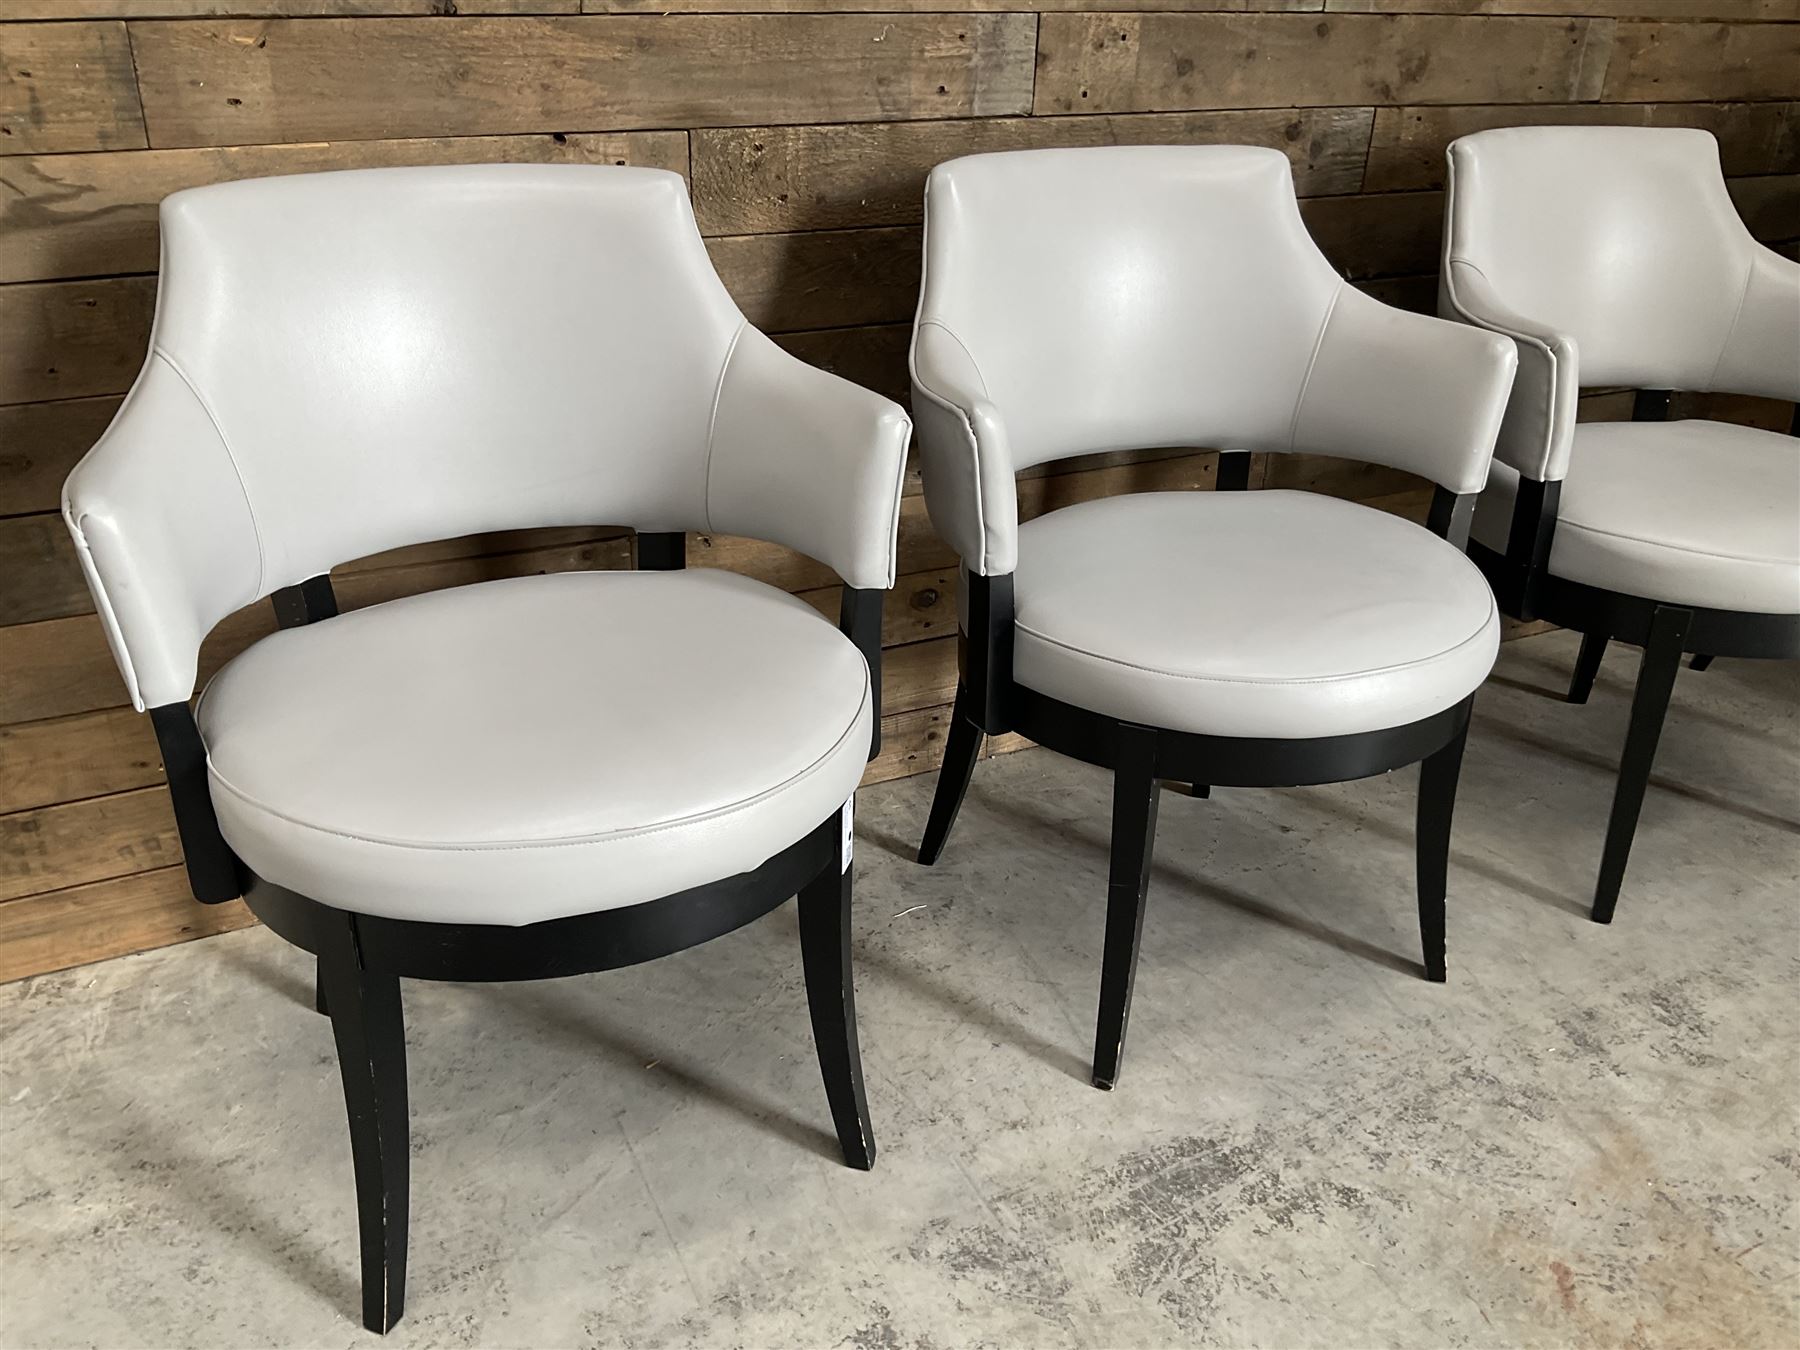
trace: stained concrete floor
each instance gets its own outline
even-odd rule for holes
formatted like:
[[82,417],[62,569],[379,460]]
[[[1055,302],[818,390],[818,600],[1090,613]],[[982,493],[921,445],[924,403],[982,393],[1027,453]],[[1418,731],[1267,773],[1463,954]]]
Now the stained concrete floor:
[[[1800,1335],[1800,666],[1728,661],[1681,680],[1617,923],[1602,929],[1584,918],[1636,656],[1615,651],[1587,709],[1558,703],[1574,644],[1561,633],[1510,644],[1478,708],[1454,842],[1449,986],[1418,979],[1410,852],[1413,774],[1329,788],[1166,797],[1124,1079],[1111,1095],[1086,1084],[1101,932],[1108,784],[1103,774],[1035,750],[982,764],[945,862],[930,872],[910,863],[932,779],[876,787],[860,796],[857,977],[879,1161],[871,1175],[838,1166],[810,1044],[791,905],[742,932],[647,968],[532,986],[407,985],[413,1107],[413,1220],[408,1317],[389,1339],[398,1346],[1575,1346],[1794,1346]],[[347,1139],[327,1024],[309,1009],[307,960],[265,931],[247,932],[0,988],[0,1342],[7,1346],[370,1346],[356,1319],[356,1246]]]

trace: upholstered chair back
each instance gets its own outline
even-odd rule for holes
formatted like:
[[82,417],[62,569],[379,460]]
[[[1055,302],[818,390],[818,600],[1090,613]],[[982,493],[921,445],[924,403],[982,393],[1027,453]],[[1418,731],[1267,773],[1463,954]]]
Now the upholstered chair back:
[[[599,522],[655,530],[757,528],[782,510],[805,515],[805,504],[758,500],[763,465],[747,463],[755,436],[712,434],[720,406],[739,397],[726,368],[750,390],[762,372],[789,358],[749,327],[712,269],[680,178],[664,171],[606,166],[477,166],[359,171],[238,182],[177,193],[162,205],[163,268],[149,361],[116,422],[68,481],[64,504],[125,676],[140,707],[189,696],[200,638],[226,613],[348,560],[405,544],[483,531]],[[857,559],[808,538],[797,540],[858,586],[885,586],[892,564],[887,529],[871,529]]]
[[1292,430],[1297,398],[1340,280],[1310,240],[1296,207],[1288,160],[1278,152],[1231,146],[1186,151],[1149,147],[971,157],[939,166],[929,180],[925,277],[918,319],[920,347],[962,347],[994,404],[1004,410],[1014,469],[1096,450],[1184,444],[1285,450]]
[[1486,295],[1539,328],[1570,338],[1579,367],[1579,384],[1737,392],[1791,398],[1800,379],[1800,318],[1760,273],[1793,266],[1753,241],[1728,194],[1712,134],[1694,129],[1586,126],[1506,128],[1459,139],[1451,148],[1446,287],[1452,297],[1468,291],[1471,307],[1488,321]]
[[953,160],[934,169],[927,188],[924,274],[911,359],[927,503],[935,526],[978,575],[1004,574],[1016,560],[1016,471],[1089,452],[1166,447],[1336,454],[1418,472],[1458,494],[1483,486],[1515,361],[1505,342],[1384,305],[1345,283],[1311,240],[1298,211],[1287,157],[1266,148],[1152,146],[1011,152]]

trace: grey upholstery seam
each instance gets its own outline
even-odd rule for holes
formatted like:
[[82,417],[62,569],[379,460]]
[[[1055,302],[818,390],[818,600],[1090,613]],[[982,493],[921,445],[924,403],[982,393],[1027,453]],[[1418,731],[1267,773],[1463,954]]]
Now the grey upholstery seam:
[[1183,673],[1123,660],[1088,650],[1054,638],[1015,620],[1015,627],[1037,639],[1065,651],[1097,661],[1167,678],[1202,683],[1255,686],[1299,686],[1339,684],[1374,676],[1411,670],[1449,659],[1487,632],[1498,611],[1490,598],[1490,608],[1483,622],[1474,632],[1433,655],[1416,660],[1339,675],[1296,678],[1249,678],[1212,676]]
[[109,641],[119,658],[122,674],[134,707],[140,712],[147,708],[135,662],[125,641],[112,600],[93,560],[91,548],[82,521],[86,518],[74,515],[65,508],[63,516],[72,532],[84,574],[91,581],[97,609]]
[[258,551],[258,563],[259,569],[256,593],[259,597],[265,593],[264,588],[267,578],[267,555],[262,532],[238,459],[231,447],[219,419],[210,404],[184,369],[161,345],[152,346],[152,358],[161,360],[181,381],[205,413],[232,468],[246,507]]
[[[1547,473],[1556,431],[1556,415],[1557,389],[1560,382],[1560,367],[1553,345],[1540,337],[1509,327],[1499,322],[1478,317],[1468,310],[1457,296],[1455,282],[1455,267],[1459,265],[1467,267],[1491,286],[1491,282],[1474,262],[1447,252],[1443,274],[1443,289],[1456,313],[1473,326],[1500,333],[1518,342],[1535,348],[1544,354],[1551,374],[1551,386],[1544,413],[1544,425],[1541,432],[1544,446],[1543,463]],[[1508,394],[1508,409],[1515,389]]]
[[740,322],[733,334],[721,364],[714,391],[708,423],[703,491],[702,515],[706,530],[709,534],[714,532],[711,517],[711,481],[719,410],[722,402],[723,390],[731,363],[743,334],[749,328],[748,320],[740,314]]
[[1325,311],[1316,334],[1306,370],[1297,393],[1291,419],[1288,451],[1293,454],[1297,441],[1298,425],[1304,409],[1305,401],[1322,347],[1337,305],[1346,285],[1340,277]]
[[[480,844],[433,843],[350,834],[303,821],[274,808],[236,786],[214,766],[210,751],[206,757],[210,780],[251,807],[296,828],[355,843],[427,853],[493,853],[588,847],[656,835],[719,820],[752,808],[783,793],[812,776],[842,749],[856,730],[861,710],[872,702],[868,670],[864,664],[864,689],[857,715],[853,715],[851,723],[827,751],[805,768],[750,798],[713,811],[696,814],[651,826],[537,841],[520,840]],[[872,715],[879,718],[879,710],[871,709]]]
[[[969,412],[919,378],[915,359],[911,373],[918,387],[943,408],[959,416],[968,432],[972,454],[976,520],[982,550],[979,573],[985,576],[988,551],[987,516],[983,487],[979,441]],[[962,351],[976,375],[983,399],[992,399],[985,378],[968,349],[948,326],[935,319],[919,319],[917,328],[932,327],[941,332]]]
[[1650,547],[1684,553],[1693,556],[1745,562],[1794,565],[1795,559],[1761,555],[1725,552],[1713,549],[1696,548],[1680,544],[1647,538],[1641,535],[1606,529],[1567,519],[1559,519],[1559,528],[1568,528],[1596,535],[1640,544]]
[[1718,375],[1741,321],[1755,273],[1756,256],[1752,254],[1746,257],[1744,280],[1733,315],[1731,323],[1726,332],[1717,357],[1706,384],[1709,389],[1715,387]]

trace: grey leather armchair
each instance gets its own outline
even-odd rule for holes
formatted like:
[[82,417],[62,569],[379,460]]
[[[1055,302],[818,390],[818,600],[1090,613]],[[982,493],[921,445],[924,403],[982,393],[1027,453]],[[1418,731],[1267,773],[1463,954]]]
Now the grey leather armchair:
[[[1591,914],[1604,924],[1614,913],[1671,692],[1684,651],[1702,668],[1713,656],[1800,657],[1800,445],[1793,436],[1706,420],[1667,421],[1672,390],[1721,391],[1800,400],[1800,266],[1755,242],[1730,202],[1711,133],[1686,129],[1547,127],[1495,130],[1464,137],[1451,145],[1441,312],[1513,340],[1521,368],[1475,519],[1473,553],[1509,614],[1546,619],[1584,634],[1568,700],[1585,703],[1609,640],[1644,649]],[[1576,399],[1583,385],[1638,389],[1632,422],[1575,424]]]
[[[1500,619],[1487,584],[1461,551],[1507,398],[1516,360],[1505,339],[1387,307],[1345,284],[1311,242],[1298,213],[1287,158],[1263,149],[1144,147],[978,155],[938,166],[927,186],[925,270],[912,355],[926,497],[933,522],[961,555],[964,577],[962,663],[954,719],[919,859],[940,856],[986,734],[1015,730],[1042,745],[1113,770],[1112,858],[1094,1068],[1098,1087],[1117,1083],[1141,929],[1161,779],[1247,786],[1295,785],[1363,777],[1424,760],[1419,803],[1419,908],[1427,978],[1443,980],[1445,877],[1452,806],[1471,701],[1496,656]],[[1219,486],[1245,487],[1250,451],[1338,454],[1414,471],[1438,484],[1430,529],[1350,502],[1293,491],[1136,494],[1082,503],[1019,525],[1014,474],[1033,465],[1089,452],[1188,444],[1223,447]]]
[[[132,701],[156,720],[195,896],[210,903],[242,895],[266,925],[318,957],[321,1003],[335,1034],[351,1126],[360,1222],[365,1324],[384,1332],[402,1315],[408,1210],[408,1113],[399,979],[510,980],[574,974],[646,961],[733,930],[798,894],[804,971],[827,1096],[846,1164],[867,1169],[875,1157],[857,1047],[849,955],[851,803],[877,728],[881,596],[892,581],[908,418],[892,403],[791,358],[747,324],[711,268],[679,176],[636,168],[482,166],[361,171],[233,183],[178,193],[164,202],[162,284],[149,359],[115,422],[66,483],[65,512]],[[328,573],[334,564],[400,545],[476,532],[593,522],[637,526],[640,570],[519,577],[428,593],[337,616]],[[685,530],[748,534],[795,547],[830,565],[847,584],[838,628],[795,597],[722,570],[682,570]],[[271,595],[285,627],[227,664],[191,710],[200,640],[227,613]]]

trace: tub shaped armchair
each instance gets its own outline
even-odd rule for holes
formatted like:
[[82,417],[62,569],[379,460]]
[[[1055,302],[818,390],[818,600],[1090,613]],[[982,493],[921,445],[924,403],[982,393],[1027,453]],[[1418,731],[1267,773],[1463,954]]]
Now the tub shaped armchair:
[[[1486,583],[1461,551],[1516,364],[1506,340],[1386,306],[1346,285],[1312,243],[1298,213],[1287,159],[1276,151],[1238,147],[1151,147],[1027,152],[972,157],[938,166],[927,185],[925,273],[912,356],[926,495],[933,522],[961,554],[964,576],[962,665],[952,729],[920,856],[931,864],[942,851],[986,734],[1010,731],[1113,772],[1112,857],[1093,1079],[1104,1088],[1118,1081],[1162,778],[1194,785],[1289,786],[1358,778],[1424,760],[1419,811],[1419,909],[1428,978],[1443,980],[1445,874],[1452,803],[1472,697],[1495,660],[1500,620]],[[1429,529],[1361,505],[1293,491],[1144,493],[1083,502],[1019,524],[1014,474],[1035,465],[1090,452],[1181,446],[1221,447],[1219,487],[1244,489],[1252,451],[1339,454],[1416,472],[1438,484]]]
[[[180,192],[164,202],[161,287],[148,362],[115,422],[66,483],[65,512],[132,701],[155,719],[195,896],[212,903],[242,895],[266,925],[318,957],[320,1007],[330,1015],[349,1109],[361,1227],[364,1323],[385,1332],[402,1314],[407,1233],[408,1115],[399,978],[511,981],[610,969],[667,954],[743,926],[798,893],[805,978],[831,1111],[846,1163],[867,1169],[875,1156],[857,1051],[849,956],[851,802],[878,727],[880,603],[891,581],[908,418],[892,403],[791,358],[746,323],[711,267],[678,175],[636,168],[480,166],[361,171],[250,181]],[[480,532],[593,523],[636,526],[639,569],[515,577],[422,594],[339,615],[328,575],[332,565],[398,546]],[[845,580],[837,628],[800,600],[737,574],[681,567],[690,529],[758,536],[812,554]],[[225,665],[191,709],[200,640],[226,614],[269,596],[284,627]]]
[[[1673,391],[1725,392],[1800,400],[1800,265],[1756,243],[1735,212],[1711,134],[1690,128],[1544,127],[1495,130],[1458,139],[1451,147],[1441,310],[1447,315],[1505,336],[1516,344],[1521,370],[1475,521],[1473,551],[1507,612],[1521,618],[1544,618],[1584,634],[1568,699],[1584,704],[1610,640],[1644,649],[1591,912],[1600,923],[1613,917],[1674,681],[1684,652],[1702,669],[1715,656],[1800,657],[1800,443],[1791,435],[1702,419],[1667,420]],[[1576,424],[1576,399],[1582,387],[1616,385],[1638,390],[1632,422]]]

